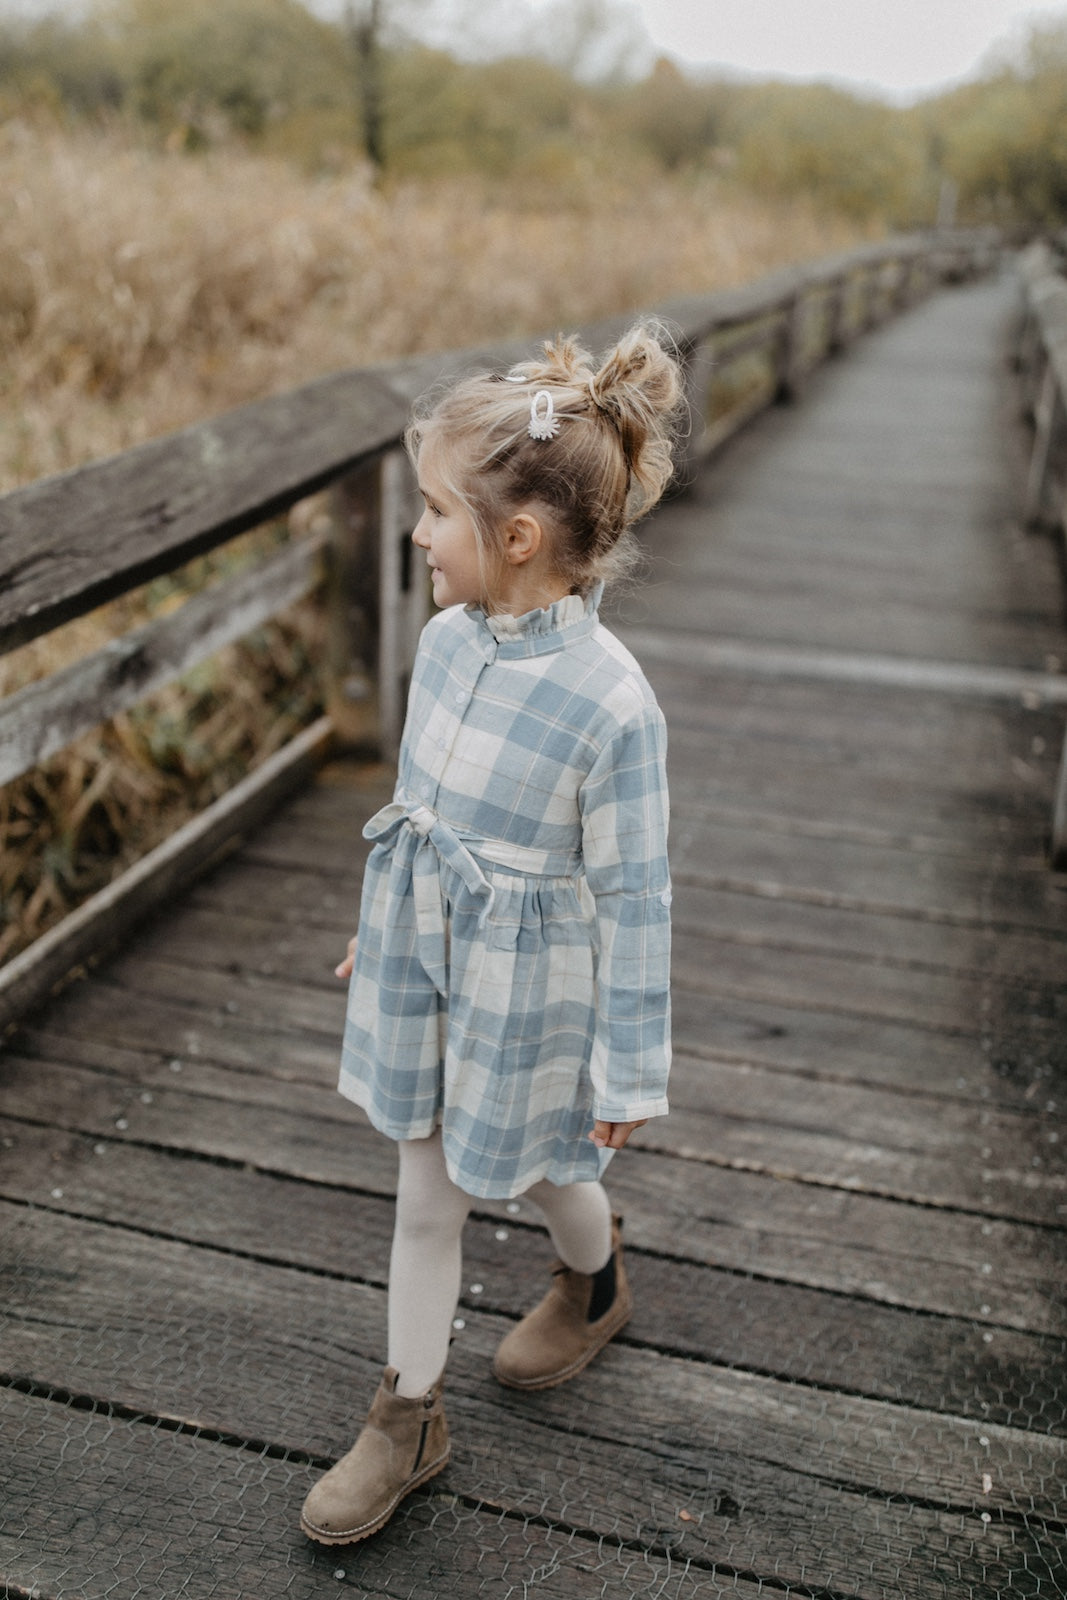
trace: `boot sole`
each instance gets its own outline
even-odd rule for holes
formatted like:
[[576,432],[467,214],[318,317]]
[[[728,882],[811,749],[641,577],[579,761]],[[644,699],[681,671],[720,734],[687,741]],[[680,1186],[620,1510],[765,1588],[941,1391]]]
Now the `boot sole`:
[[354,1544],[371,1536],[382,1528],[390,1519],[404,1498],[444,1470],[449,1463],[451,1452],[450,1448],[443,1456],[432,1462],[406,1483],[380,1515],[371,1521],[354,1529],[337,1532],[329,1532],[313,1526],[301,1514],[300,1527],[306,1536],[318,1543],[331,1546]]
[[614,1323],[599,1341],[568,1366],[553,1373],[525,1380],[503,1375],[494,1368],[494,1375],[499,1383],[505,1387],[525,1392],[537,1392],[559,1386],[581,1373],[606,1346],[628,1323],[632,1315],[632,1303],[623,1317]]

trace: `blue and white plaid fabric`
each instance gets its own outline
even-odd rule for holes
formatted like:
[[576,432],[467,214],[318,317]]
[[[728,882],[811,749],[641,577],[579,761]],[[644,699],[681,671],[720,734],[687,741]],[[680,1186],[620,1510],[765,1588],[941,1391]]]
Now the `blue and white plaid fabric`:
[[440,1124],[449,1174],[475,1197],[510,1198],[545,1176],[557,1184],[597,1178],[610,1158],[587,1139],[594,1119],[632,1121],[664,1114],[670,1057],[668,808],[663,717],[636,661],[596,616],[599,589],[587,602],[574,595],[515,620],[457,606],[437,615],[424,630],[414,670],[395,797],[363,830],[374,843],[366,869],[343,1049],[340,1092],[365,1108],[374,1126],[394,1139],[425,1138]]

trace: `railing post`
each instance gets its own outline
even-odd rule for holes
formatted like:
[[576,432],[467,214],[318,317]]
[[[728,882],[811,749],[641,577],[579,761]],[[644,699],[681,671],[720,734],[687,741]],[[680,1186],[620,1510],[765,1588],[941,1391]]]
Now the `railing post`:
[[828,318],[826,348],[827,354],[832,356],[840,353],[847,345],[847,309],[849,282],[848,274],[843,272],[833,278],[829,292]]
[[404,451],[393,449],[363,464],[334,487],[328,590],[327,709],[342,744],[371,747],[384,759],[393,759],[398,751],[404,712],[409,667],[427,607],[426,584],[418,581],[410,554],[410,534],[414,519],[413,486]]
[[805,287],[801,285],[784,306],[784,317],[776,353],[777,401],[786,403],[798,400],[801,396],[805,378],[804,355],[804,342],[807,329],[807,299]]
[[332,510],[327,583],[327,672],[326,709],[342,744],[380,749],[381,734],[378,695],[379,628],[379,528],[381,493],[381,459],[372,458],[338,481],[331,491]]
[[919,252],[902,254],[898,259],[899,276],[896,291],[896,302],[899,309],[906,309],[917,302],[921,296],[923,288],[923,257]]
[[710,339],[696,339],[684,349],[684,372],[685,394],[689,417],[689,427],[678,452],[674,481],[678,487],[687,486],[694,478],[704,459],[709,426],[709,397],[715,360]]
[[1052,467],[1065,423],[1064,404],[1059,388],[1054,363],[1047,358],[1040,390],[1034,410],[1035,436],[1028,474],[1024,506],[1024,521],[1029,526],[1040,526],[1049,521],[1054,527],[1063,519],[1064,505],[1053,508],[1049,506],[1049,488],[1053,476]]
[[1067,730],[1066,730],[1055,792],[1050,856],[1052,869],[1059,871],[1067,871]]
[[856,302],[857,306],[856,325],[857,334],[871,330],[875,322],[876,278],[874,269],[869,262],[863,262],[859,269],[856,282]]
[[1039,322],[1026,296],[1020,317],[1019,328],[1012,360],[1012,364],[1020,376],[1020,387],[1025,415],[1032,420],[1035,404],[1035,372],[1039,369],[1042,350],[1041,333]]
[[413,476],[404,450],[394,450],[383,458],[381,470],[379,538],[379,605],[378,664],[380,745],[383,758],[394,761],[399,751],[410,673],[418,638],[428,610],[429,589],[428,572],[420,552],[415,552],[410,536],[416,519]]

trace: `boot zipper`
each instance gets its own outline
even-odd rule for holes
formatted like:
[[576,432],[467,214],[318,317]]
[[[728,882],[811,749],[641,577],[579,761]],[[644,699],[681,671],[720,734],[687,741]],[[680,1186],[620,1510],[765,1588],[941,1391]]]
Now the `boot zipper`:
[[413,1475],[418,1469],[424,1453],[427,1435],[431,1420],[427,1419],[422,1422],[419,1443],[414,1463],[411,1469]]

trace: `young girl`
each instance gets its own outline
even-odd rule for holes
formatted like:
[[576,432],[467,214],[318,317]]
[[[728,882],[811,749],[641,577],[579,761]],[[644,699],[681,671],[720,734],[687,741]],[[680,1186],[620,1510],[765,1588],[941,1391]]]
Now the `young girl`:
[[305,1534],[328,1545],[355,1542],[380,1529],[406,1494],[444,1468],[450,1455],[441,1384],[461,1279],[461,1232],[473,1198],[529,1197],[543,1212],[559,1260],[548,1296],[502,1340],[493,1367],[499,1382],[525,1391],[551,1387],[577,1375],[628,1320],[631,1310],[618,1230],[600,1180],[612,1156],[647,1119],[665,1113],[669,1058],[669,889],[664,719],[635,660],[597,618],[599,595],[629,556],[629,525],[658,500],[671,474],[671,428],[680,400],[679,368],[652,331],[635,328],[597,369],[572,340],[545,347],[544,359],[460,382],[408,431],[425,509],[411,537],[430,565],[437,614],[424,629],[413,674],[395,798],[363,830],[374,843],[366,869],[358,933],[337,975],[351,978],[340,1087],[399,1148],[399,1176],[388,1302],[388,1365],[359,1440],[310,1492],[301,1518]]

